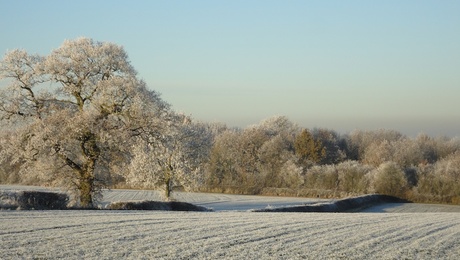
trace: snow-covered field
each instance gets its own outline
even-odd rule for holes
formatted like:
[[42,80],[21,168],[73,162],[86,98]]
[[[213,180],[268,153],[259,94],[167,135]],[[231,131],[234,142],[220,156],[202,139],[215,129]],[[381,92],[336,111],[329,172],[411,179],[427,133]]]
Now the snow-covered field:
[[[214,194],[184,194],[183,198],[193,203],[214,208],[216,212],[112,211],[24,211],[6,210],[0,211],[0,259],[138,259],[321,259],[458,259],[460,252],[460,211],[450,212],[460,207],[450,206],[410,204],[413,209],[404,211],[402,204],[390,204],[386,206],[378,206],[368,210],[372,212],[390,212],[393,208],[395,213],[256,213],[245,210],[254,206],[276,206],[288,203],[309,203],[308,199],[247,196],[237,196]],[[154,193],[145,191],[112,191],[107,193],[103,201],[153,199]],[[420,213],[403,213],[399,212],[424,212]]]
[[277,213],[229,212],[210,212],[200,213],[178,212],[128,211],[0,211],[0,259],[47,259],[51,258],[68,259],[140,259],[144,258],[153,259],[457,259],[460,254],[460,215],[456,213],[384,213],[378,214],[356,213]]
[[[243,195],[213,194],[215,193],[195,193],[177,192],[173,194],[173,199],[178,201],[191,203],[197,205],[206,207],[215,211],[245,211],[253,209],[260,209],[268,207],[284,207],[308,204],[327,201],[323,199],[302,198],[286,197],[259,196]],[[157,191],[145,190],[110,190],[103,192],[104,196],[101,202],[102,206],[115,201],[121,201],[154,200],[162,200],[161,193]]]

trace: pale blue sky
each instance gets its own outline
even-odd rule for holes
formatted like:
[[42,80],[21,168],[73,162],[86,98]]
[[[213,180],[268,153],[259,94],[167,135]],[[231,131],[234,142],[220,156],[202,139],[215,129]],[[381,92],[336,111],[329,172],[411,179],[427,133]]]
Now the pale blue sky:
[[356,129],[394,129],[410,135],[422,132],[435,136],[439,135],[460,136],[460,0],[409,1],[175,1],[0,1],[0,51],[2,55],[9,49],[22,48],[32,53],[47,54],[53,49],[59,47],[64,40],[85,36],[100,41],[110,41],[124,46],[133,65],[143,79],[177,110],[189,114],[198,120],[223,122],[230,126],[244,127],[274,115],[285,115],[304,128],[325,127],[344,133]]

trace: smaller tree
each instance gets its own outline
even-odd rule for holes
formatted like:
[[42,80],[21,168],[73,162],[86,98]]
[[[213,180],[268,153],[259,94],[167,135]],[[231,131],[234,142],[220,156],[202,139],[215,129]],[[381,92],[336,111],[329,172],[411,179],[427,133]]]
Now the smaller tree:
[[147,134],[143,138],[139,138],[133,148],[133,157],[129,169],[128,182],[133,184],[151,188],[159,188],[164,190],[165,199],[169,199],[175,186],[181,186],[187,189],[195,188],[197,183],[203,183],[202,172],[202,165],[206,162],[212,142],[212,135],[210,130],[203,124],[193,123],[186,117],[180,115],[176,115],[173,123],[163,128],[160,134],[151,135]]
[[207,171],[206,183],[210,189],[217,189],[222,192],[229,187],[232,187],[242,183],[241,177],[238,170],[239,169],[238,165],[241,157],[241,151],[239,141],[241,134],[239,130],[234,129],[232,130],[227,130],[217,135],[214,140],[210,153],[206,171]]
[[295,153],[298,157],[303,165],[308,165],[309,162],[314,162],[312,163],[319,164],[326,156],[326,150],[322,145],[320,141],[315,140],[313,135],[307,129],[303,129],[297,136],[294,143]]
[[312,132],[312,134],[315,140],[320,143],[324,151],[324,155],[321,160],[321,164],[335,164],[345,160],[346,156],[346,144],[345,140],[340,137],[339,134],[334,131],[326,129],[319,128],[315,128]]

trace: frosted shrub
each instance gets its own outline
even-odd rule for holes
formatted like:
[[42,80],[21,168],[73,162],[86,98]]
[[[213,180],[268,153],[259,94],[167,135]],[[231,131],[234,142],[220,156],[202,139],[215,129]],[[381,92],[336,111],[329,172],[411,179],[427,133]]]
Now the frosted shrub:
[[303,180],[302,176],[303,168],[299,166],[292,160],[287,160],[289,161],[285,162],[280,172],[282,180],[284,186],[294,188],[299,186],[303,184]]
[[341,163],[336,166],[338,172],[339,182],[339,188],[340,190],[352,193],[357,193],[359,194],[367,192],[369,184],[368,178],[365,176],[374,168],[369,166],[361,164],[356,161],[348,161]]
[[403,196],[405,191],[407,187],[407,181],[404,172],[396,163],[392,162],[385,162],[378,167],[372,174],[372,186],[375,192],[386,195],[389,195],[399,197]]
[[318,165],[311,168],[307,171],[305,184],[309,188],[319,189],[332,190],[337,190],[339,181],[338,176],[338,171],[334,165],[328,165],[320,166]]
[[420,168],[420,174],[417,189],[417,193],[426,196],[425,200],[436,202],[443,202],[460,204],[460,153],[456,153],[439,161],[433,165],[422,168]]
[[316,189],[340,191],[341,192],[357,194],[363,194],[369,191],[370,182],[368,176],[369,174],[374,168],[370,166],[362,164],[356,161],[348,161],[333,165],[314,166],[308,169],[305,179],[305,187],[309,189]]

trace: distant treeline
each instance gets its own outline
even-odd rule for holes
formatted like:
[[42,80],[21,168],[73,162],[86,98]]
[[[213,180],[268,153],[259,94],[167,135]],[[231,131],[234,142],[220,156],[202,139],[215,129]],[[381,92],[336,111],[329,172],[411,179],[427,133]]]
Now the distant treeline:
[[421,133],[415,138],[410,138],[396,131],[390,130],[363,131],[356,130],[346,135],[341,135],[332,130],[318,128],[314,129],[301,129],[284,117],[275,117],[264,121],[257,125],[241,130],[226,130],[216,136],[206,169],[206,187],[209,191],[254,194],[264,194],[298,196],[339,197],[372,193],[391,195],[417,202],[435,202],[460,204],[460,139],[442,137],[434,138]]
[[[193,178],[189,178],[195,191],[218,192],[240,194],[255,194],[318,197],[339,197],[375,193],[395,196],[417,202],[427,202],[460,204],[460,138],[431,137],[423,133],[413,139],[393,130],[380,130],[370,131],[356,130],[348,134],[342,135],[333,130],[320,128],[302,129],[282,115],[265,120],[258,124],[243,129],[229,128],[224,125],[200,123],[204,125],[212,139],[208,146],[200,147],[200,166],[195,168]],[[0,170],[0,182],[36,184],[41,182],[37,179],[22,179],[19,173],[20,163],[10,164],[4,162]],[[118,177],[116,187],[142,188],[155,186],[145,182],[141,185],[128,175]]]

